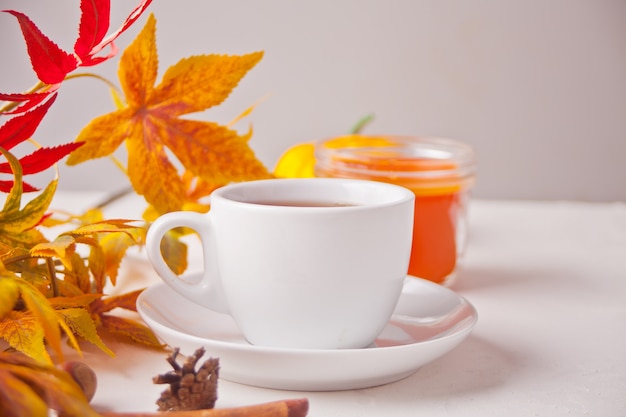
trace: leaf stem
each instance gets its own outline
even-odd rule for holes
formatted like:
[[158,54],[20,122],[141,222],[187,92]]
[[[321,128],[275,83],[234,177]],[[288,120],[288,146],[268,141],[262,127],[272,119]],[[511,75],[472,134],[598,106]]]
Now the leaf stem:
[[72,78],[90,77],[95,78],[103,82],[109,86],[110,88],[119,93],[121,93],[121,90],[113,83],[106,78],[97,74],[93,73],[76,73],[74,74],[66,75],[65,80],[74,79]]
[[59,294],[58,290],[56,273],[54,265],[54,262],[52,258],[46,258],[46,262],[50,278],[52,293],[53,293],[53,297],[57,297]]
[[30,254],[21,254],[23,255],[12,256],[14,257],[7,258],[1,261],[5,264],[5,265],[18,262],[31,258]]
[[353,127],[350,131],[350,134],[360,134],[364,127],[370,123],[374,120],[374,114],[368,114],[360,119]]
[[109,195],[103,200],[96,204],[94,208],[101,209],[130,194],[134,191],[133,187],[129,187],[122,189]]

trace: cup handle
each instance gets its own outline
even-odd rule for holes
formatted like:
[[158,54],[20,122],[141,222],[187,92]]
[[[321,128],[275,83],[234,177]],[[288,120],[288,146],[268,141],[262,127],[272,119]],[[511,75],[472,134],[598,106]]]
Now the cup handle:
[[[146,238],[146,251],[150,262],[161,279],[170,287],[186,298],[204,307],[223,313],[228,313],[228,309],[217,270],[216,253],[216,242],[211,213],[203,214],[195,212],[171,212],[161,216],[150,225]],[[204,269],[199,279],[189,280],[175,274],[166,263],[162,255],[160,247],[164,235],[170,230],[178,227],[186,227],[194,230],[199,236],[202,247]]]

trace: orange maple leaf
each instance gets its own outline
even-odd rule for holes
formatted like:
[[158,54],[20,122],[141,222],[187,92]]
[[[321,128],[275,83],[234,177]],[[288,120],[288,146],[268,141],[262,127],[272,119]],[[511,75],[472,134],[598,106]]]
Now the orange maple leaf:
[[[205,110],[223,102],[247,72],[259,62],[264,53],[258,52],[242,55],[200,55],[182,59],[166,71],[160,83],[155,86],[158,67],[158,56],[156,46],[156,19],[151,15],[142,31],[124,52],[120,60],[119,76],[126,103],[119,109],[95,119],[81,131],[76,141],[86,143],[70,155],[67,163],[71,165],[112,154],[124,141],[128,151],[127,173],[133,188],[161,213],[183,209],[190,197],[176,165],[182,164],[185,169],[205,182],[221,185],[236,181],[266,178],[272,176],[247,144],[252,132],[241,135],[236,131],[216,123],[184,119],[178,116]],[[166,148],[170,150],[178,161],[170,161]]]

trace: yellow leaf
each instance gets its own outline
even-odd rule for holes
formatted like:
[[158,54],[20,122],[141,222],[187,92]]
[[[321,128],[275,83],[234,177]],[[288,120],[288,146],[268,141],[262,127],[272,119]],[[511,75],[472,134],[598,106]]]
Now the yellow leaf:
[[104,273],[110,280],[113,285],[116,285],[119,268],[128,248],[136,243],[128,236],[117,234],[110,234],[103,237],[100,241],[101,248],[103,249],[104,265],[105,268]]
[[103,294],[79,294],[81,295],[66,297],[53,297],[48,299],[53,308],[57,310],[62,309],[80,307],[86,307],[95,301],[101,298]]
[[110,233],[115,232],[126,233],[129,237],[133,237],[129,230],[136,228],[136,226],[129,225],[127,224],[133,222],[136,220],[118,219],[109,219],[91,223],[82,226],[70,232],[66,232],[65,234],[74,235],[89,235],[101,233]]
[[172,114],[178,115],[201,111],[221,103],[226,99],[244,75],[262,59],[263,52],[256,52],[240,56],[218,55],[213,54],[189,57],[181,60],[166,71],[161,82],[150,97],[149,104],[159,109],[172,109]]
[[98,314],[110,311],[116,308],[120,308],[132,311],[136,311],[136,303],[138,296],[144,291],[141,289],[117,296],[112,296],[101,299],[94,303],[93,312]]
[[163,345],[149,328],[135,321],[110,315],[104,314],[100,316],[102,325],[104,328],[113,333],[129,337],[135,341],[154,347],[161,347]]
[[[64,279],[60,282],[68,284],[66,290],[67,292],[60,293],[60,295],[79,295],[75,292],[76,288],[80,293],[87,293],[92,292],[91,278],[88,267],[85,263],[84,259],[76,253],[71,258],[72,266],[64,271]],[[62,283],[58,288],[64,288]]]
[[22,297],[30,313],[37,319],[43,330],[45,338],[51,349],[53,349],[62,362],[64,356],[61,347],[61,335],[59,327],[59,318],[57,314],[46,297],[33,286],[25,282],[20,282],[20,289]]
[[122,89],[124,92],[127,102],[131,108],[141,107],[147,103],[154,88],[157,76],[158,66],[158,55],[156,45],[156,20],[153,14],[150,14],[144,27],[136,38],[127,48],[122,55],[120,60],[119,75]]
[[187,269],[188,264],[187,257],[188,249],[186,244],[179,239],[180,235],[175,232],[169,232],[165,234],[160,246],[161,252],[166,263],[175,274],[180,275]]
[[6,217],[15,213],[18,212],[21,206],[21,199],[23,190],[22,183],[22,167],[16,157],[0,146],[0,151],[8,161],[14,176],[14,183],[5,201],[3,209],[0,213],[0,223],[4,221]]
[[0,257],[19,248],[29,248],[38,243],[47,241],[42,233],[33,228],[42,220],[56,190],[57,180],[52,181],[46,189],[21,208],[22,191],[21,178],[21,166],[15,157],[0,147],[1,152],[7,159],[14,173],[14,185],[7,197],[0,215]]
[[[126,144],[128,151],[128,175],[132,185],[137,193],[144,196],[146,200],[157,208],[160,213],[178,210],[184,202],[185,192],[176,168],[169,160],[163,145],[159,141],[158,137],[150,137],[151,131],[140,132],[141,136],[136,136],[128,139]],[[146,143],[152,143],[151,149],[146,147]]]
[[44,345],[44,332],[43,328],[37,319],[29,312],[9,311],[0,321],[0,337],[4,339],[11,347],[42,363],[52,363],[51,359]]
[[106,346],[98,335],[96,325],[88,311],[83,308],[66,308],[66,309],[57,310],[59,314],[74,334],[93,344],[112,357],[116,355]]
[[78,353],[82,355],[82,352],[71,327],[61,318],[61,314],[59,314],[59,318],[60,318],[58,322],[60,327],[63,331],[68,339],[67,341],[68,345],[74,348]]
[[42,218],[49,205],[56,190],[57,180],[53,180],[42,193],[28,203],[21,209],[22,190],[21,179],[22,170],[18,160],[10,153],[0,147],[0,152],[6,157],[14,173],[14,185],[6,200],[2,211],[0,211],[0,229],[9,232],[21,232],[37,225]]
[[53,198],[57,187],[57,181],[55,180],[50,183],[38,196],[25,205],[25,207],[9,219],[4,219],[3,228],[8,231],[23,231],[31,228],[37,226],[43,217]]
[[315,176],[314,169],[316,161],[314,153],[315,149],[315,145],[312,143],[302,143],[293,146],[281,155],[274,169],[274,175],[281,178],[309,178]]
[[248,144],[250,134],[241,136],[235,131],[214,123],[179,119],[170,119],[161,126],[162,140],[188,170],[202,179],[209,179],[213,183],[223,184],[233,181],[244,181],[250,179],[270,177],[268,171],[256,158],[254,153]]
[[40,231],[36,229],[29,229],[22,232],[6,232],[0,223],[0,256],[4,257],[4,255],[15,250],[31,248],[32,246],[47,241]]
[[51,242],[41,243],[33,247],[30,252],[32,257],[39,257],[50,258],[55,257],[59,258],[65,267],[71,270],[72,266],[71,256],[75,253],[76,245],[75,239],[71,236],[65,235],[61,235]]
[[[178,169],[179,164],[199,178],[215,186],[237,181],[267,178],[271,176],[248,145],[250,134],[239,135],[236,131],[214,123],[178,118],[182,115],[205,110],[224,101],[246,73],[258,63],[264,53],[260,52],[243,55],[208,55],[194,56],[181,60],[166,71],[159,85],[155,87],[158,65],[158,56],[156,46],[156,21],[151,15],[144,28],[122,55],[119,70],[120,81],[126,100],[126,107],[94,119],[79,135],[75,141],[86,142],[69,156],[67,163],[71,165],[95,158],[111,155],[122,143],[126,144],[128,155],[127,174],[134,189],[160,214],[189,207],[202,207],[190,196]],[[179,161],[171,161],[169,152],[173,153]]]
[[93,281],[95,285],[95,291],[102,293],[106,282],[105,269],[105,263],[104,254],[102,248],[95,242],[91,247],[88,260],[88,268],[92,275]]
[[83,215],[76,215],[62,212],[57,210],[53,214],[58,216],[60,214],[64,215],[64,218],[60,218],[53,216],[46,217],[41,224],[46,227],[53,227],[67,224],[73,221],[78,222],[82,224],[86,224],[95,223],[103,220],[103,214],[101,209],[95,208],[87,210]]
[[19,287],[16,281],[10,277],[0,277],[0,319],[7,313],[12,310],[19,297]]
[[124,141],[131,133],[135,126],[134,114],[135,109],[127,107],[95,118],[80,132],[75,141],[85,142],[81,147],[71,153],[66,162],[69,165],[74,165],[92,159],[103,157],[112,154]]
[[161,213],[158,212],[156,208],[152,205],[147,205],[149,206],[145,209],[143,215],[142,213],[142,218],[148,222],[152,222],[156,220],[160,215]]

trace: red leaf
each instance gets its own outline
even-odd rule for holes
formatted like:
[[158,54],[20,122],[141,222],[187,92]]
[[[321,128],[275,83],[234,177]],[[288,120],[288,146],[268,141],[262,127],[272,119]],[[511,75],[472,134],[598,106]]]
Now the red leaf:
[[[8,181],[0,180],[0,192],[7,193],[9,193],[13,187],[14,183],[13,181]],[[31,192],[38,191],[39,189],[28,184],[24,182],[22,184],[22,191],[25,192]]]
[[60,84],[56,84],[48,87],[51,87],[44,92],[26,93],[0,93],[0,100],[5,101],[21,102],[25,102],[31,100],[41,97],[45,98],[46,97],[57,90]]
[[83,61],[81,65],[86,67],[89,66],[94,66],[100,63],[109,59],[114,56],[118,54],[118,47],[113,43],[109,43],[110,49],[108,54],[104,56],[90,56]]
[[0,146],[7,150],[9,150],[15,146],[30,138],[33,134],[50,107],[54,103],[57,94],[55,92],[49,99],[39,106],[28,112],[14,117],[8,120],[4,125],[0,126]]
[[27,45],[27,48],[33,69],[41,81],[47,84],[54,84],[62,82],[67,74],[77,68],[78,62],[75,56],[64,51],[42,33],[34,23],[25,14],[12,10],[5,10],[5,12],[12,14],[17,18]]
[[[23,157],[19,160],[22,167],[23,173],[25,175],[38,173],[50,167],[64,157],[79,147],[83,145],[84,142],[73,142],[53,147],[46,147],[40,148],[30,154]],[[8,163],[0,163],[0,173],[11,173],[12,169]]]
[[79,28],[79,36],[74,47],[74,51],[80,58],[89,57],[91,52],[103,39],[109,29],[110,19],[110,0],[81,0],[81,18]]
[[52,94],[58,90],[61,84],[59,83],[50,86],[45,92],[29,93],[0,93],[0,100],[5,101],[18,102],[22,102],[24,103],[9,111],[0,112],[0,114],[6,115],[19,114],[24,113],[39,105],[39,104],[45,100]]
[[[153,0],[142,0],[130,14],[119,29],[102,40],[99,44],[94,46],[87,56],[79,55],[83,61],[81,65],[86,66],[94,65],[107,59],[116,54],[117,49],[113,43],[115,39],[116,39],[136,21],[147,8]],[[96,57],[94,56],[110,44],[111,50],[106,56],[100,57]]]

